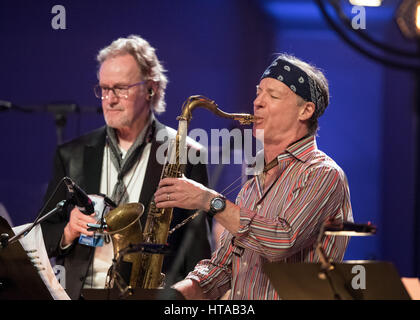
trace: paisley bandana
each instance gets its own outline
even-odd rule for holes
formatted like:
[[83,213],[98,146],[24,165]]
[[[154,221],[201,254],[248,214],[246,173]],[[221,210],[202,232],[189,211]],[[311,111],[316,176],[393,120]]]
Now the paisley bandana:
[[260,80],[268,77],[273,78],[282,82],[290,88],[294,92],[306,101],[313,102],[316,108],[315,112],[318,117],[323,114],[327,106],[326,98],[325,98],[319,85],[305,72],[302,69],[288,61],[284,60],[280,57],[275,60],[272,63],[263,74]]

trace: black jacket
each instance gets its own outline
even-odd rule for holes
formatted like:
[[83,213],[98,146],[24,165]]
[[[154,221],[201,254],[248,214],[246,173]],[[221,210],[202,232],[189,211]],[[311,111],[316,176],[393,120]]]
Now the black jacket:
[[[106,128],[102,127],[87,134],[58,147],[54,159],[53,177],[49,184],[45,198],[45,202],[53,195],[54,189],[58,188],[45,210],[45,213],[54,208],[56,204],[67,197],[67,192],[64,184],[59,184],[63,176],[68,176],[77,184],[89,194],[99,194],[103,155],[106,137]],[[209,258],[211,254],[210,244],[211,240],[211,223],[205,215],[201,215],[169,236],[168,242],[172,249],[172,253],[164,257],[163,272],[173,276],[173,281],[165,284],[169,285],[184,278],[194,267],[199,260]],[[78,244],[77,239],[72,247],[64,252],[60,250],[59,244],[64,228],[68,221],[70,208],[47,219],[41,224],[46,248],[50,257],[58,257],[60,264],[64,264],[66,275],[66,290],[71,299],[78,299],[89,271],[94,255],[94,248]],[[146,220],[148,208],[150,202],[159,182],[162,169],[162,165],[157,162],[155,154],[158,148],[163,142],[158,142],[154,137],[152,144],[143,185],[139,200],[145,207],[145,212],[141,218],[143,227]],[[204,164],[193,165],[187,164],[185,171],[186,176],[206,186],[208,182],[207,170]],[[190,212],[175,207],[173,214],[172,226],[182,221]],[[167,129],[169,137],[177,132],[163,125],[156,120],[156,132]],[[181,266],[176,270],[170,269],[174,264],[175,257],[181,261]],[[183,241],[187,233],[192,241]]]

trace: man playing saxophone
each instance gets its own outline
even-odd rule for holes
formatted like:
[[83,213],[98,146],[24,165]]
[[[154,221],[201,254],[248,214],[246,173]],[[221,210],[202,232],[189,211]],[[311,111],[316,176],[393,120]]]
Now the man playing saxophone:
[[[165,111],[166,104],[164,99],[167,80],[164,69],[157,57],[154,48],[144,39],[138,36],[116,39],[108,46],[99,51],[97,58],[99,64],[98,77],[99,82],[94,91],[97,98],[101,100],[106,125],[58,147],[55,155],[53,176],[50,182],[45,199],[49,198],[63,177],[67,176],[73,179],[87,194],[103,194],[109,197],[119,206],[127,203],[138,202],[144,204],[146,213],[160,179],[163,165],[157,158],[157,150],[165,143],[156,136],[171,138],[177,131],[162,124],[154,116]],[[60,214],[53,216],[41,224],[47,251],[50,256],[58,257],[64,265],[66,273],[66,291],[73,300],[79,298],[82,288],[104,288],[108,271],[115,253],[109,239],[101,246],[90,246],[79,243],[80,235],[92,236],[93,232],[88,230],[87,224],[97,222],[90,216],[82,213],[76,207]],[[211,256],[210,239],[208,220],[204,217],[189,227],[180,230],[168,239],[173,254],[167,255],[163,263],[163,273],[171,273],[171,279],[177,281],[184,278],[199,260]],[[206,166],[202,164],[194,165],[186,164],[185,175],[206,185],[208,180]],[[51,210],[54,204],[66,198],[66,188],[60,188],[44,212]],[[172,222],[176,224],[183,220],[189,213],[184,210],[174,209]],[[203,147],[189,138],[188,146],[202,152]],[[184,235],[191,231],[194,236],[194,242],[184,243]],[[143,227],[147,217],[144,213],[141,219]],[[176,259],[180,268],[172,268]]]
[[[292,56],[280,55],[264,72],[257,87],[256,97],[253,104],[255,120],[253,128],[257,139],[262,137],[257,134],[259,128],[263,130],[264,155],[265,165],[263,170],[245,183],[238,195],[235,203],[230,202],[221,194],[187,178],[168,178],[161,181],[154,198],[158,208],[178,207],[204,210],[226,229],[220,237],[220,245],[211,258],[200,261],[187,277],[173,286],[188,299],[219,299],[230,289],[229,299],[280,299],[268,278],[262,271],[262,265],[269,261],[300,262],[319,262],[319,257],[313,245],[324,222],[331,219],[338,223],[353,220],[348,183],[343,171],[331,158],[317,148],[316,135],[318,128],[318,119],[324,112],[329,102],[328,81],[319,69]],[[328,257],[335,261],[342,261],[348,241],[345,237],[323,236],[322,243]]]

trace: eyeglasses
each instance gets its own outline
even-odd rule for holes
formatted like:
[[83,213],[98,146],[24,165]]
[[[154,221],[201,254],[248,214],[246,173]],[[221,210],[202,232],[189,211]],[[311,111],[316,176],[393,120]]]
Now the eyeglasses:
[[125,86],[119,86],[108,88],[110,87],[103,87],[98,84],[94,87],[94,92],[96,97],[102,100],[110,98],[109,97],[109,92],[112,91],[115,96],[119,98],[122,98],[127,99],[129,94],[129,89],[135,86],[137,86],[145,83],[147,81],[145,80],[140,82]]

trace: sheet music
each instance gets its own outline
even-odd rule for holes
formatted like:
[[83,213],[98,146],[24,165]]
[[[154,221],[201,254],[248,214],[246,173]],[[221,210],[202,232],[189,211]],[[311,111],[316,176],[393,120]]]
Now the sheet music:
[[[70,300],[70,298],[57,279],[52,268],[46,251],[41,228],[40,225],[36,225],[25,237],[19,240],[22,246],[27,253],[32,262],[37,268],[41,278],[45,284],[52,296],[56,300]],[[26,228],[29,224],[18,226],[13,228],[14,233],[17,234]]]

